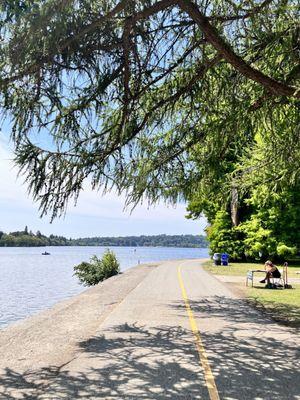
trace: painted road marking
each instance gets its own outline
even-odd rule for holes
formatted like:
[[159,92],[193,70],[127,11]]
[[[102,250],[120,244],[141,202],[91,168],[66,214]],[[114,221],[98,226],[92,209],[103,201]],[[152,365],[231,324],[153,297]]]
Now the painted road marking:
[[206,384],[209,394],[211,400],[220,400],[217,388],[215,382],[213,374],[210,367],[209,363],[202,340],[190,304],[188,299],[187,294],[183,281],[181,273],[181,269],[179,266],[177,270],[178,274],[178,278],[186,308],[190,323],[191,328],[194,335],[196,347],[199,355],[200,360],[204,373]]

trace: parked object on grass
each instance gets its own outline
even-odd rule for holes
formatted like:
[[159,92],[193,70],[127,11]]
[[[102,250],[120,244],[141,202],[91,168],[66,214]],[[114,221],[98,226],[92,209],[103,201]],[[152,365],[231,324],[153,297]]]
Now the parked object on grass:
[[228,266],[229,255],[225,252],[221,254],[221,262],[222,266]]
[[284,288],[287,289],[292,289],[292,284],[291,286],[288,282],[288,264],[286,261],[283,266]]
[[246,286],[248,286],[249,282],[250,280],[251,282],[251,287],[255,286],[254,285],[254,279],[255,273],[265,273],[265,270],[249,270],[247,271],[246,280]]
[[216,266],[221,265],[221,253],[214,253],[212,258],[213,258],[214,265]]

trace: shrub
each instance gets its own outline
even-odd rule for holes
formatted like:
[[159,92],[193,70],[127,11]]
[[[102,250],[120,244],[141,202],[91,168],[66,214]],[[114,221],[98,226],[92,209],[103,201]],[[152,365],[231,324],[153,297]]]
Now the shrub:
[[279,257],[286,258],[290,256],[293,256],[297,254],[297,247],[290,247],[286,245],[283,243],[279,243],[277,247],[277,253]]
[[231,261],[242,260],[244,257],[244,246],[242,240],[242,234],[234,227],[232,227],[231,219],[229,213],[223,210],[217,212],[212,225],[206,229],[208,239],[210,243],[210,254],[227,252],[229,254]]
[[116,275],[120,272],[120,268],[119,263],[114,253],[110,250],[106,250],[103,255],[101,259],[100,259],[95,255],[91,257],[90,262],[83,262],[78,265],[74,266],[74,275],[76,275],[82,284],[86,286],[90,286],[95,285],[104,280],[112,276]]

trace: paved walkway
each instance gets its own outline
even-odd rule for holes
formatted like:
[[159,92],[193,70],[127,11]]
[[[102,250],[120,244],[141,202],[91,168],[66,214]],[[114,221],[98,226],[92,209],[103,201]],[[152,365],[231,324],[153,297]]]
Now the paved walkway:
[[[5,370],[5,364],[0,360],[0,399],[103,399],[112,400],[173,399],[248,400],[300,399],[299,358],[300,339],[296,332],[266,319],[257,311],[249,307],[244,300],[238,298],[218,280],[203,270],[197,260],[167,262],[144,271],[130,290],[124,291],[121,297],[99,321],[98,325],[90,326],[89,336],[73,343],[75,351],[66,351],[58,336],[56,352],[61,353],[60,362],[49,364],[43,358],[43,366],[30,365],[30,357],[26,362],[26,369],[17,364]],[[6,358],[12,349],[6,344]],[[105,281],[105,290],[109,291],[109,281]],[[119,286],[125,277],[119,276]],[[115,289],[112,285],[111,294],[113,298]],[[80,302],[86,301],[80,296]],[[72,307],[69,303],[69,314]]]

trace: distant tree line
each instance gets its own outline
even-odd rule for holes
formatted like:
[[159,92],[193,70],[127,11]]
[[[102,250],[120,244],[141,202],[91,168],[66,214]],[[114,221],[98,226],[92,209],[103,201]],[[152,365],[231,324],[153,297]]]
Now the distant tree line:
[[0,232],[0,247],[27,247],[50,246],[62,246],[71,245],[70,239],[68,239],[62,236],[51,235],[48,237],[44,235],[39,231],[35,233],[28,230],[27,225],[23,231],[19,231],[11,232],[7,234],[1,231]]
[[72,245],[83,246],[133,246],[148,247],[152,246],[155,247],[159,246],[166,247],[187,247],[191,248],[200,247],[208,247],[208,243],[205,236],[201,235],[163,235],[153,235],[149,236],[144,235],[140,236],[114,237],[103,237],[81,238],[72,240]]
[[184,247],[193,248],[200,247],[204,248],[209,247],[205,236],[201,235],[156,235],[148,236],[144,235],[140,236],[114,237],[99,237],[72,239],[68,239],[62,236],[52,235],[52,234],[48,237],[44,235],[39,231],[35,233],[28,230],[27,225],[23,231],[11,232],[7,234],[1,231],[0,232],[0,247],[28,247],[51,246],[112,246],[155,247]]

